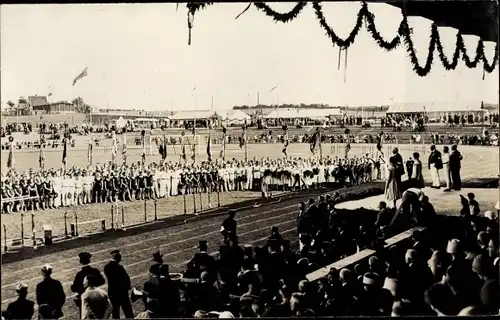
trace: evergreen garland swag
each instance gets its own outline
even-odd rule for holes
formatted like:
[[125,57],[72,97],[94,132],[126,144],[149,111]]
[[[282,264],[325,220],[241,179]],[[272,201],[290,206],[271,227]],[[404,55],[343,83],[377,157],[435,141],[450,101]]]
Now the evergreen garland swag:
[[287,13],[280,13],[273,10],[268,5],[263,2],[253,2],[254,6],[259,10],[263,11],[266,15],[272,17],[275,22],[279,22],[286,23],[291,21],[295,19],[306,6],[308,2],[302,1],[297,3],[293,9]]
[[[496,44],[493,58],[491,63],[487,60],[484,50],[484,43],[482,39],[479,40],[476,49],[475,55],[473,59],[468,55],[464,42],[462,34],[458,32],[456,37],[455,50],[450,61],[445,55],[438,28],[434,23],[431,27],[431,31],[426,60],[421,66],[417,57],[417,51],[411,38],[412,30],[408,23],[407,16],[403,15],[402,21],[401,21],[396,34],[393,38],[387,41],[380,34],[376,27],[374,14],[369,11],[367,3],[363,1],[362,6],[357,15],[356,24],[346,39],[339,38],[328,24],[323,13],[323,9],[320,2],[314,1],[312,4],[316,17],[334,46],[346,49],[354,43],[355,39],[364,23],[367,30],[371,35],[375,42],[383,49],[387,51],[393,50],[403,43],[409,56],[415,72],[420,76],[426,76],[431,70],[434,59],[434,51],[437,50],[439,59],[446,70],[453,70],[457,67],[460,54],[465,64],[468,68],[476,68],[479,62],[483,63],[484,70],[489,73],[493,72],[498,62],[498,41]],[[254,2],[253,5],[259,10],[264,12],[267,16],[272,17],[274,21],[285,23],[292,21],[300,14],[307,5],[307,1],[299,1],[292,10],[286,13],[280,13],[275,11],[263,2]],[[188,2],[186,5],[188,9],[188,19],[189,37],[188,44],[191,45],[191,30],[193,26],[194,17],[195,13],[209,6],[214,4],[214,2]]]

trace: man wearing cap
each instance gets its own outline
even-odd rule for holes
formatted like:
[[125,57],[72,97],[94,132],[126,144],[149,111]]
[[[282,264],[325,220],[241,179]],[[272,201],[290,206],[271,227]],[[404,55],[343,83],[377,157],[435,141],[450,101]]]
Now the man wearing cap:
[[28,285],[21,283],[16,286],[16,291],[18,296],[17,300],[9,304],[6,310],[5,317],[7,319],[32,319],[34,312],[34,302],[27,299],[28,289]]
[[71,291],[77,294],[74,299],[75,303],[81,312],[82,302],[81,295],[85,292],[84,279],[89,275],[93,275],[92,283],[96,287],[103,285],[105,281],[101,273],[98,269],[94,268],[89,265],[92,254],[87,252],[83,252],[78,255],[82,268],[76,275],[72,285],[71,286]]
[[104,268],[104,273],[107,279],[108,287],[108,293],[112,306],[112,316],[115,320],[120,318],[120,308],[122,309],[126,318],[133,318],[133,311],[128,292],[131,288],[131,283],[130,278],[125,269],[120,263],[122,258],[119,250],[113,250],[111,253],[112,259]]
[[52,318],[57,319],[61,318],[63,316],[62,309],[64,305],[66,300],[66,296],[61,282],[55,279],[51,278],[52,270],[52,266],[48,264],[43,266],[41,271],[43,278],[41,282],[37,284],[36,289],[36,301],[39,307],[43,305],[49,305],[53,311]]
[[236,235],[237,224],[235,219],[236,211],[235,209],[230,209],[229,211],[229,215],[223,222],[220,230],[224,238],[224,243],[226,243],[227,245],[228,239],[231,235]]
[[391,314],[393,300],[392,295],[389,290],[383,288],[383,281],[378,274],[371,272],[367,272],[363,277],[362,281],[364,288],[364,292],[360,296],[358,302],[358,310],[361,316],[387,316]]

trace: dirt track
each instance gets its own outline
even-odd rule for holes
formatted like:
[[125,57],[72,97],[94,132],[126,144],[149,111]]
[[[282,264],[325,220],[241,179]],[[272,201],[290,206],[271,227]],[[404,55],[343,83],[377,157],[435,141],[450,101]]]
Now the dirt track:
[[[170,266],[172,272],[181,272],[196,250],[199,240],[208,240],[209,246],[209,251],[215,254],[218,250],[221,238],[219,231],[220,225],[225,216],[220,216],[169,228],[94,244],[3,265],[2,272],[2,309],[15,298],[15,285],[22,281],[29,286],[29,299],[34,299],[34,290],[36,285],[41,279],[39,271],[43,264],[49,263],[54,267],[53,276],[62,282],[67,296],[67,301],[63,311],[67,318],[74,318],[77,310],[71,298],[72,294],[69,288],[76,273],[80,268],[77,256],[78,252],[87,251],[93,254],[92,262],[101,270],[109,259],[109,252],[115,248],[121,248],[123,257],[123,264],[131,277],[133,286],[141,287],[148,277],[147,271],[151,263],[151,255],[154,250],[159,249],[164,253],[164,259]],[[238,233],[241,244],[263,244],[269,235],[271,226],[278,226],[285,239],[289,239],[295,242],[297,238],[295,227],[298,201],[302,201],[313,195],[301,195],[296,198],[245,210],[238,213]],[[133,306],[136,312],[141,310],[143,304],[139,303]],[[363,189],[367,186],[360,186],[355,189]]]

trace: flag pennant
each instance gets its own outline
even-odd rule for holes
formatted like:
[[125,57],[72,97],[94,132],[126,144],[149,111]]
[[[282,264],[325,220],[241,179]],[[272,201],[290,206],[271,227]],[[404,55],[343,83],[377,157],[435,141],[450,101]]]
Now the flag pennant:
[[186,152],[184,140],[184,137],[182,137],[181,142],[181,158],[184,160],[186,160]]
[[72,85],[74,86],[78,81],[87,76],[87,66],[74,80]]
[[311,138],[310,143],[310,150],[314,155],[315,153],[315,151],[319,143],[319,136],[320,138],[319,132],[319,128],[317,128],[316,131]]
[[39,165],[40,169],[44,170],[44,165],[45,157],[44,150],[42,146],[43,145],[40,145],[39,158]]
[[160,146],[160,155],[162,156],[162,160],[165,161],[168,155],[167,152],[167,138],[165,134],[163,137],[162,144]]
[[125,165],[127,161],[127,152],[128,154],[127,143],[126,132],[124,129],[123,134],[122,152],[123,161]]
[[213,161],[212,160],[212,156],[211,143],[211,133],[209,132],[208,140],[207,145],[207,157],[209,162]]
[[284,127],[284,133],[283,137],[284,147],[282,151],[284,154],[286,158],[287,156],[287,148],[289,144],[288,128],[285,125]]
[[62,161],[63,165],[66,165],[67,161],[67,138],[64,138],[63,143],[63,148]]
[[115,163],[118,150],[117,147],[117,142],[116,133],[114,130],[112,133],[112,143],[113,141],[112,148],[112,162]]
[[13,168],[14,166],[14,154],[13,152],[14,146],[12,141],[10,145],[9,152],[7,162],[7,167],[9,168]]

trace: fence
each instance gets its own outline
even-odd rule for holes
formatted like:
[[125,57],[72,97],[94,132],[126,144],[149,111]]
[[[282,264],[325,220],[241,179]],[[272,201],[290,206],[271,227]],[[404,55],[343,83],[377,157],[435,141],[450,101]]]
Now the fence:
[[[221,193],[217,188],[216,192],[184,194],[176,197],[183,200],[179,211],[172,214],[172,205],[163,199],[150,199],[127,202],[116,202],[106,205],[91,204],[69,207],[62,214],[58,213],[52,218],[52,222],[37,223],[35,212],[39,212],[43,216],[44,211],[26,211],[14,212],[5,217],[12,218],[10,223],[2,223],[2,230],[3,234],[2,241],[2,251],[16,250],[25,247],[32,247],[36,249],[40,244],[51,244],[53,240],[61,240],[75,238],[87,235],[114,230],[124,230],[129,227],[151,222],[156,222],[161,219],[179,215],[198,214],[221,208]],[[2,205],[7,202],[22,201],[28,201],[39,197],[17,197],[1,200]],[[28,213],[31,217],[30,236],[26,236],[25,218]],[[13,234],[19,229],[20,237],[7,238],[8,230]],[[85,211],[99,211],[98,215],[89,217]],[[37,236],[37,232],[43,232],[43,236]],[[161,216],[159,211],[168,213]],[[26,240],[32,240],[29,245]]]

